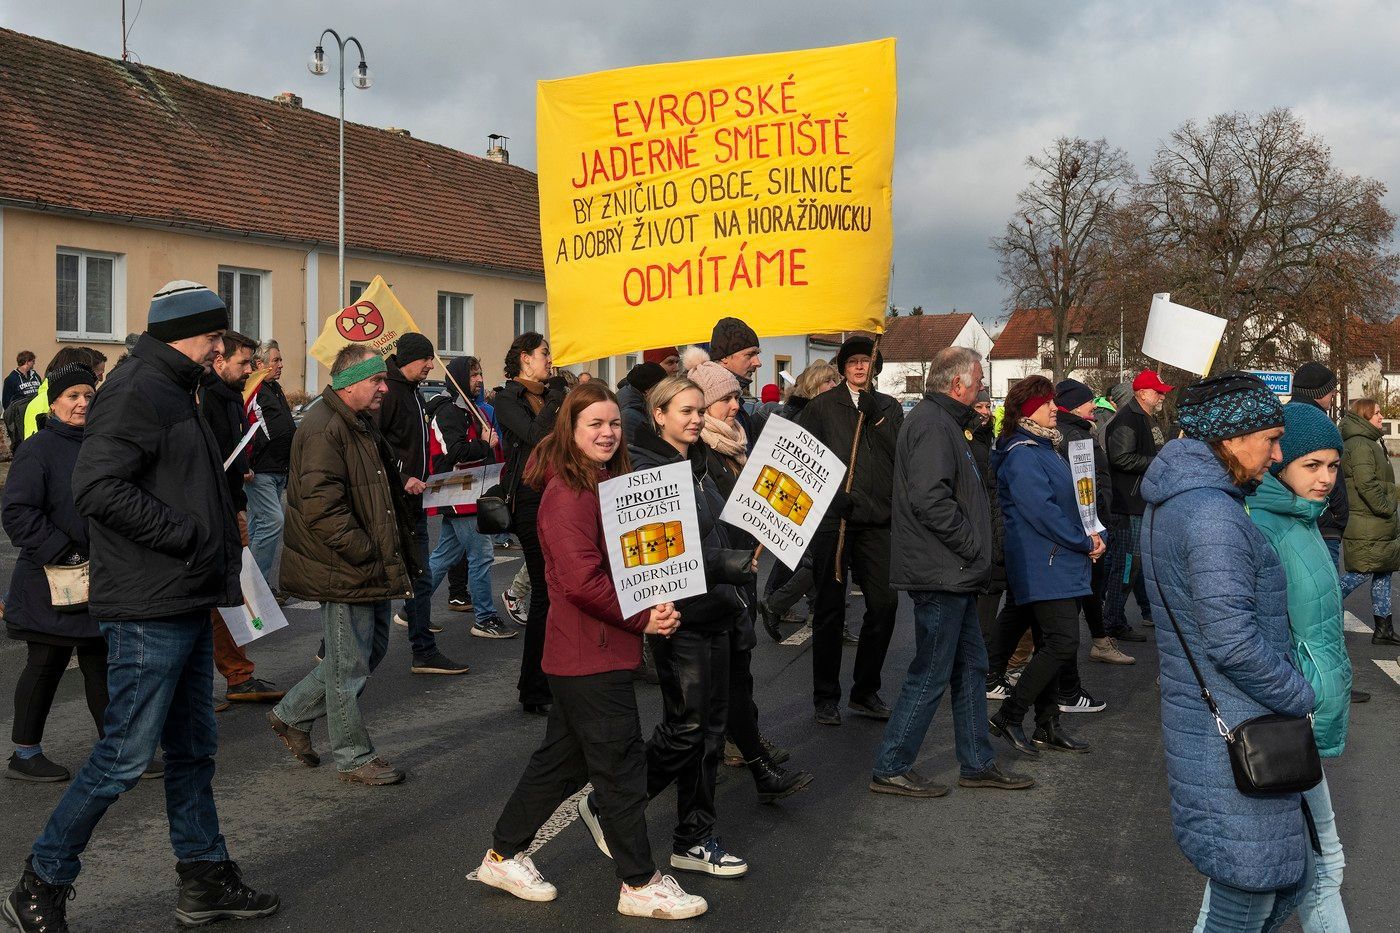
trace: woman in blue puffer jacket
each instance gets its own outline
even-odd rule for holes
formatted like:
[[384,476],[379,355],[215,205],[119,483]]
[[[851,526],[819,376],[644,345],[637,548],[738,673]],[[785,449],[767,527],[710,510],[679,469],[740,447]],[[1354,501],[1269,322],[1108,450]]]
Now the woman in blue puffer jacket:
[[[1101,536],[1086,534],[1079,512],[1074,482],[1068,463],[1058,453],[1059,436],[1053,386],[1044,376],[1032,376],[1017,383],[1008,394],[1005,406],[1007,413],[991,456],[1004,524],[1004,561],[1012,596],[1017,606],[1030,608],[1044,641],[995,715],[991,716],[989,732],[1026,756],[1037,757],[1040,749],[1071,752],[1088,752],[1088,745],[1069,736],[1060,726],[1057,683],[1062,668],[1078,651],[1080,600],[1091,594],[1091,562],[1105,551]],[[1031,704],[1036,709],[1036,730],[1028,743],[1022,725]],[[1003,657],[1022,631],[998,629]]]
[[1314,692],[1291,662],[1286,575],[1276,553],[1245,511],[1245,500],[1278,459],[1284,417],[1277,399],[1258,378],[1234,371],[1184,389],[1178,414],[1186,439],[1169,442],[1146,472],[1141,489],[1148,504],[1143,524],[1144,569],[1155,618],[1177,623],[1157,625],[1156,636],[1160,654],[1162,723],[1174,833],[1182,852],[1208,879],[1209,909],[1195,929],[1209,932],[1227,930],[1274,931],[1292,914],[1306,887],[1309,843],[1301,794],[1248,797],[1236,788],[1227,750],[1188,663],[1181,639],[1188,644],[1228,728],[1268,712],[1301,717],[1314,710]]
[[[1285,433],[1280,443],[1282,458],[1247,502],[1249,514],[1278,554],[1287,575],[1287,594],[1293,660],[1314,690],[1313,729],[1321,757],[1338,757],[1344,748],[1348,727],[1352,672],[1344,641],[1342,600],[1336,570],[1316,522],[1327,507],[1329,494],[1336,484],[1343,447],[1341,435],[1324,411],[1313,405],[1298,403],[1284,407]],[[1312,880],[1298,909],[1304,933],[1342,933],[1350,928],[1340,896],[1344,859],[1326,778],[1303,796],[1317,832],[1319,848]]]

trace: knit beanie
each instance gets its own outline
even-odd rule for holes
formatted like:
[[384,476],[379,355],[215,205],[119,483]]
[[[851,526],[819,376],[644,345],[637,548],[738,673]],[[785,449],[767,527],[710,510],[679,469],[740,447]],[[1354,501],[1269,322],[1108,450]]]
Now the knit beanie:
[[1337,378],[1335,373],[1325,365],[1317,362],[1309,362],[1302,365],[1293,376],[1292,385],[1292,396],[1296,398],[1318,399],[1335,390],[1337,386]]
[[726,368],[713,361],[707,361],[702,363],[689,373],[689,378],[699,386],[704,396],[703,404],[707,408],[714,403],[729,396],[740,392],[740,385],[735,375]]
[[47,399],[50,405],[68,389],[77,385],[96,386],[96,378],[94,370],[82,363],[74,363],[61,367],[47,376]]
[[1180,424],[1186,436],[1208,443],[1242,436],[1266,429],[1284,426],[1283,406],[1263,382],[1255,376],[1239,371],[1232,371],[1201,381],[1183,390],[1178,410]]
[[1055,402],[1058,407],[1067,411],[1071,411],[1093,400],[1094,395],[1091,389],[1079,380],[1071,379],[1066,379],[1055,385]]
[[781,397],[781,392],[779,388],[776,384],[767,384],[761,389],[760,400],[763,403],[772,403],[780,401]]
[[759,339],[752,327],[740,319],[732,317],[726,317],[719,320],[714,327],[711,337],[709,351],[711,359],[718,361],[746,349],[759,346]]
[[397,365],[401,367],[409,363],[433,358],[435,354],[434,347],[431,341],[421,333],[413,332],[407,332],[400,337],[396,345],[394,358]]
[[147,331],[153,338],[165,344],[229,328],[229,316],[225,304],[216,293],[201,284],[185,280],[176,280],[166,284],[153,297],[148,314]]
[[873,357],[873,374],[878,376],[883,368],[883,360],[881,355],[876,354],[874,341],[868,337],[857,335],[849,338],[842,344],[838,352],[835,364],[839,372],[844,376],[845,367],[852,356],[861,355]]
[[625,375],[625,382],[644,396],[667,375],[666,371],[659,363],[648,361],[636,365]]
[[643,354],[643,361],[658,364],[662,364],[668,359],[674,357],[679,358],[679,352],[675,346],[657,348],[645,350]]
[[1338,429],[1323,410],[1311,404],[1299,402],[1283,406],[1285,432],[1280,441],[1282,461],[1272,466],[1271,471],[1276,475],[1291,462],[1312,452],[1327,449],[1334,449],[1340,454],[1343,450],[1343,442]]

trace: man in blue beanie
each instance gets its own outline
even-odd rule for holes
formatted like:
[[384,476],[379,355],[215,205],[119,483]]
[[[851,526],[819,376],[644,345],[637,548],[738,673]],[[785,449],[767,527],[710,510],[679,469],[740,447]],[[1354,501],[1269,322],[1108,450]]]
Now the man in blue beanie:
[[267,916],[277,911],[280,899],[246,887],[222,837],[212,789],[218,738],[212,696],[213,648],[210,609],[241,605],[241,545],[231,495],[214,438],[196,403],[196,392],[229,324],[227,308],[214,291],[191,281],[174,281],[153,296],[146,332],[92,403],[72,481],[75,505],[90,526],[90,609],[109,645],[108,686],[110,697],[102,735],[54,811],[34,847],[18,884],[2,906],[5,919],[26,933],[66,929],[65,906],[80,869],[80,857],[107,808],[137,782],[161,746],[165,753],[165,793],[180,894],[175,917],[184,925]]

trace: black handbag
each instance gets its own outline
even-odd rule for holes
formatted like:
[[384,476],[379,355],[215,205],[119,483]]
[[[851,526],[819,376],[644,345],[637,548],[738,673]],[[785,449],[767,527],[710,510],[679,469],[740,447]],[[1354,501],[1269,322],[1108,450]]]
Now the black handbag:
[[[477,501],[477,525],[480,533],[491,535],[510,533],[513,529],[512,513],[521,475],[524,471],[524,464],[521,464],[513,477],[510,491],[506,493],[503,484],[498,483],[483,491]],[[512,453],[518,453],[513,449]]]
[[[1250,719],[1232,729],[1228,728],[1204,680],[1159,582],[1154,575],[1154,585],[1200,688],[1200,694],[1210,711],[1219,733],[1227,744],[1236,789],[1246,796],[1263,797],[1305,792],[1318,785],[1324,776],[1312,726],[1312,715],[1298,717],[1279,714],[1268,714]],[[1149,550],[1154,546],[1153,529],[1155,511],[1149,522]]]

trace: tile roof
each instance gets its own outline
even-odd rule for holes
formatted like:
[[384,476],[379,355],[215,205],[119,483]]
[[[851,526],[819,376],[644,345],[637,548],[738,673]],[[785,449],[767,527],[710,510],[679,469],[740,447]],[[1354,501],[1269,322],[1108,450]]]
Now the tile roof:
[[[997,338],[989,355],[991,360],[1018,359],[1034,359],[1040,356],[1038,338],[1053,333],[1052,308],[1017,308],[1011,315],[1001,333]],[[1069,333],[1076,334],[1082,330],[1083,313],[1071,311]]]
[[[952,345],[972,315],[968,313],[952,313],[946,314],[901,316],[887,319],[885,332],[881,338],[880,351],[886,362],[924,362],[930,360],[940,350]],[[873,340],[878,335],[867,331],[847,331],[831,333],[813,333],[809,338],[813,343],[837,347],[849,337],[864,336]]]
[[[337,118],[206,84],[175,73],[115,60],[0,28],[0,199],[16,204],[219,231],[334,244],[337,239]],[[372,127],[346,123],[346,247],[537,276],[542,274],[536,177],[530,171]]]

